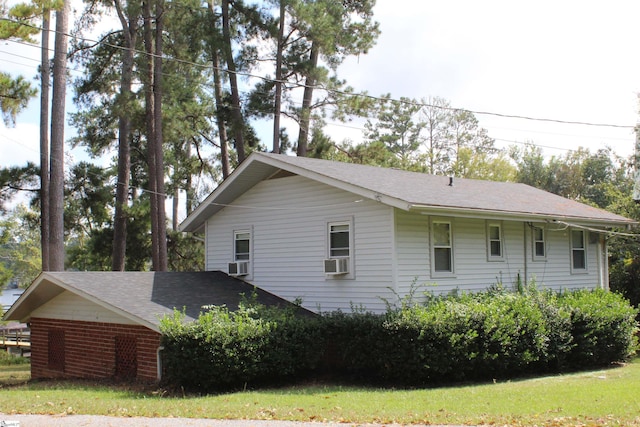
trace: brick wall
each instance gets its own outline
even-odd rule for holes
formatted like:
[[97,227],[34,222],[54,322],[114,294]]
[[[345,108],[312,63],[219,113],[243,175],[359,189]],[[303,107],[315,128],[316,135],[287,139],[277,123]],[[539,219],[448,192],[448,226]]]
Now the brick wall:
[[[160,344],[160,334],[140,325],[130,325],[50,319],[46,318],[32,318],[30,323],[31,333],[31,366],[32,378],[110,378],[116,376],[116,337],[126,337],[135,338],[135,355],[137,367],[137,373],[136,380],[155,381],[157,377],[157,349]],[[51,369],[49,355],[49,341],[50,331],[54,332],[52,336],[60,336],[58,331],[64,331],[64,370]]]

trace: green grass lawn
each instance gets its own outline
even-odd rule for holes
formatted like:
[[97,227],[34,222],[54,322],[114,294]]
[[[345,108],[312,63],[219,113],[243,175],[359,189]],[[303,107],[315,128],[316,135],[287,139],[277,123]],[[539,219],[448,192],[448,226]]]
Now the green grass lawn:
[[130,416],[165,416],[232,419],[267,419],[357,422],[447,424],[488,424],[520,426],[542,425],[549,426],[640,426],[640,358],[623,367],[548,377],[496,383],[416,390],[399,390],[328,385],[309,385],[267,390],[238,392],[207,396],[168,397],[163,391],[81,382],[34,381],[16,385],[4,379],[17,375],[15,369],[26,367],[0,367],[0,412],[9,413],[53,414],[67,413]]
[[4,386],[10,385],[21,384],[27,382],[30,378],[30,364],[18,364],[16,365],[0,365],[0,389]]

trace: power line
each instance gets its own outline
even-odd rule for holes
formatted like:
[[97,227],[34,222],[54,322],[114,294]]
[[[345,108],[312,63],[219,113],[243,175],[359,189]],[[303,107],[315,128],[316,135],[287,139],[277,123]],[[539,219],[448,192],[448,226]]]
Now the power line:
[[[566,120],[542,117],[538,117],[468,109],[433,104],[411,100],[407,100],[388,98],[361,93],[360,94],[328,88],[323,85],[318,85],[310,86],[303,83],[284,81],[279,81],[275,79],[246,72],[238,71],[231,71],[222,67],[215,67],[211,64],[204,64],[178,58],[163,55],[161,59],[173,61],[196,67],[210,69],[215,69],[228,74],[235,74],[239,76],[255,78],[268,82],[287,84],[299,88],[310,88],[323,90],[329,93],[350,97],[360,97],[376,101],[391,101],[421,107],[433,108],[456,112],[464,112],[476,115],[480,115],[531,121],[573,125],[627,129],[631,130],[635,129],[635,125],[627,125],[597,122]],[[128,48],[110,43],[103,40],[95,40],[67,33],[66,36],[84,42],[93,43],[93,47],[100,44],[120,50],[128,50],[141,55],[150,56],[156,58],[161,56],[132,48]],[[2,20],[27,26],[42,31],[41,27],[7,18],[0,18]],[[57,33],[56,29],[49,29],[50,32]]]

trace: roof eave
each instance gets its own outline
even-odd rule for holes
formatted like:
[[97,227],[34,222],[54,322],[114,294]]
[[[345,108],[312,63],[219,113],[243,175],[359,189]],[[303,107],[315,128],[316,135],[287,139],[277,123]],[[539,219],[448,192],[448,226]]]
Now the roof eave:
[[638,223],[636,221],[625,219],[609,219],[547,214],[524,212],[514,212],[495,210],[464,208],[460,208],[448,206],[422,205],[420,204],[410,204],[409,210],[426,214],[443,215],[446,211],[447,215],[460,217],[481,218],[485,219],[490,218],[496,218],[550,222],[564,221],[567,222],[577,222],[584,224],[613,227],[627,227]]
[[31,313],[36,309],[50,301],[51,297],[34,307],[26,308],[26,313],[21,313],[20,309],[23,303],[26,303],[31,295],[37,292],[37,289],[48,284],[47,283],[60,289],[60,292],[53,292],[58,295],[65,291],[76,294],[87,300],[119,315],[135,323],[139,324],[159,333],[159,324],[155,324],[103,301],[60,280],[53,275],[45,272],[42,272],[12,306],[3,317],[4,320],[16,320],[25,323],[31,318]]
[[[409,202],[377,193],[365,188],[332,178],[328,176],[285,162],[281,161],[276,157],[264,156],[257,152],[252,154],[195,209],[179,226],[179,230],[185,232],[196,232],[202,230],[207,219],[216,213],[233,200],[244,193],[244,189],[240,191],[234,188],[233,183],[242,177],[251,164],[260,163],[272,167],[272,173],[278,170],[284,170],[303,177],[335,187],[362,197],[405,210],[409,210]],[[269,175],[265,173],[257,176],[243,187],[250,188]]]
[[[239,195],[234,192],[229,193],[232,185],[258,157],[252,154],[243,162],[222,182],[218,186],[207,198],[196,207],[179,226],[179,230],[183,232],[196,232],[202,229],[207,218],[208,218],[223,208],[223,204],[229,203]],[[231,200],[221,200],[226,193]],[[257,178],[253,184],[254,185],[260,181]]]

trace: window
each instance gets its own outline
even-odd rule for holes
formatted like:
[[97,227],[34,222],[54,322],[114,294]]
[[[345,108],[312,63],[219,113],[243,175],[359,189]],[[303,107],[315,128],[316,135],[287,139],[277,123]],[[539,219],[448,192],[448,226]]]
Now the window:
[[248,230],[241,230],[237,231],[234,231],[234,261],[246,261],[250,260],[251,246],[251,232]]
[[545,232],[545,228],[538,226],[532,226],[532,235],[533,257],[533,261],[541,261],[546,260],[546,253]]
[[503,260],[503,244],[502,227],[500,223],[487,223],[487,241],[488,257],[489,261]]
[[328,224],[329,238],[329,258],[350,257],[350,222],[333,222]]
[[586,264],[586,254],[585,235],[585,231],[581,230],[571,230],[571,264],[573,272],[586,272],[587,265]]
[[435,274],[449,273],[453,273],[453,250],[451,226],[451,222],[439,221],[433,221],[431,226],[432,236],[432,269]]
[[355,258],[354,221],[354,217],[342,217],[338,218],[328,219],[326,223],[326,244],[324,266],[324,270],[326,274],[326,280],[334,280],[355,279]]

